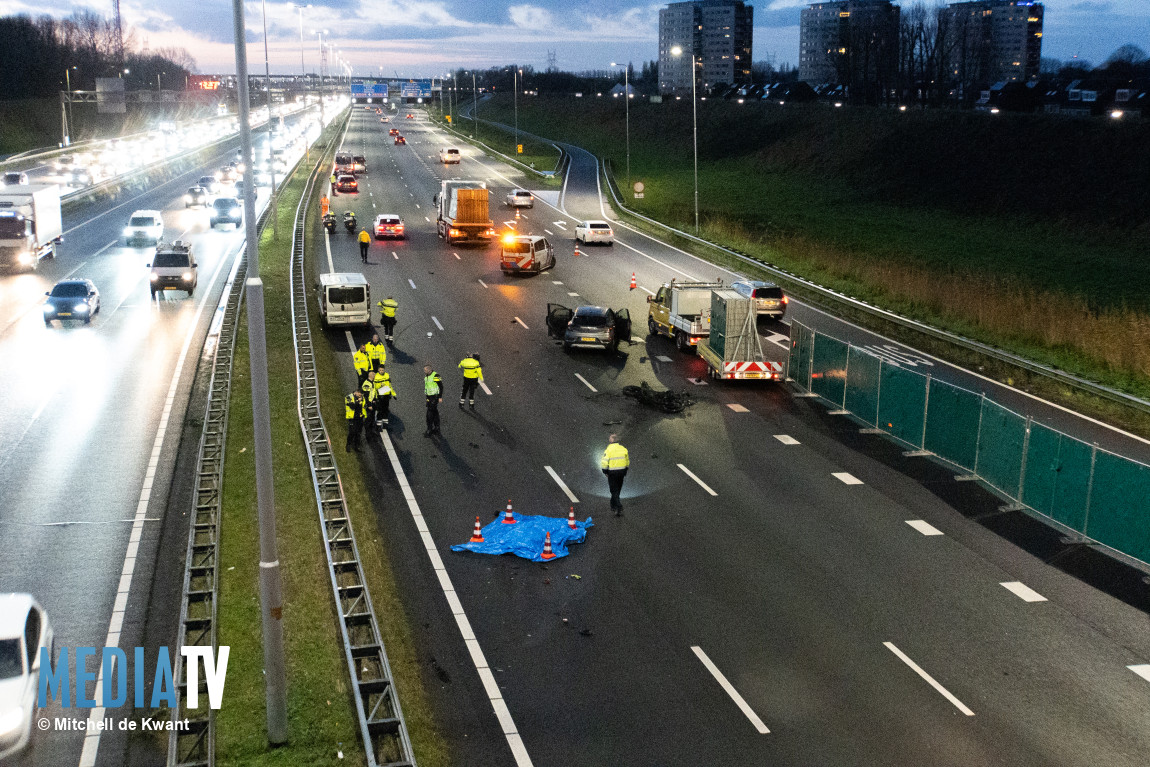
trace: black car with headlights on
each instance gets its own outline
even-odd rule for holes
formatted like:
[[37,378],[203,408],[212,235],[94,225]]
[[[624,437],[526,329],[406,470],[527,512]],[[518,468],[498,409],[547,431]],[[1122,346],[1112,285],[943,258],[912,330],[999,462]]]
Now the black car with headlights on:
[[82,279],[61,280],[46,294],[48,298],[43,308],[43,316],[46,326],[51,326],[52,320],[79,320],[86,324],[90,323],[91,318],[100,311],[100,300],[98,291],[92,280]]
[[201,186],[193,186],[187,190],[184,196],[185,208],[196,207],[206,207],[209,202],[209,195],[208,190]]
[[232,197],[218,197],[212,204],[212,212],[210,220],[210,227],[214,228],[219,224],[232,223],[237,229],[242,223],[242,206],[238,200]]

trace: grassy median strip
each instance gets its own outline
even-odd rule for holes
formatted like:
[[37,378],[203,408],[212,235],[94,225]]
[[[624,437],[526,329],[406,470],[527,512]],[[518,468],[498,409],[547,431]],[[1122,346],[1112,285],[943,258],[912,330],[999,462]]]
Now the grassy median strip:
[[[284,588],[284,632],[287,657],[289,744],[276,750],[267,748],[258,570],[259,556],[247,328],[241,321],[236,344],[225,469],[220,564],[219,643],[231,646],[226,698],[217,720],[217,763],[221,765],[341,765],[365,763],[318,521],[314,490],[298,420],[289,277],[291,239],[295,210],[307,178],[302,168],[281,192],[278,214],[279,239],[273,242],[270,221],[260,242],[261,276],[264,282],[278,541]],[[448,765],[422,687],[414,656],[405,616],[383,551],[374,544],[379,537],[363,481],[357,464],[343,460],[340,467],[353,516],[367,578],[419,762],[428,767]],[[334,376],[334,359],[320,341],[318,367]],[[328,379],[321,390],[333,403],[342,399],[338,386]],[[324,412],[329,429],[342,427],[342,412]]]

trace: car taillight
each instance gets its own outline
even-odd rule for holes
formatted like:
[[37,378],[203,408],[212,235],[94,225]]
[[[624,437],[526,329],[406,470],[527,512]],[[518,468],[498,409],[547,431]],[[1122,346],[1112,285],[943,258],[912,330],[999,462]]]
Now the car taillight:
[[786,296],[783,296],[782,299],[781,298],[783,304],[787,304],[789,300]]

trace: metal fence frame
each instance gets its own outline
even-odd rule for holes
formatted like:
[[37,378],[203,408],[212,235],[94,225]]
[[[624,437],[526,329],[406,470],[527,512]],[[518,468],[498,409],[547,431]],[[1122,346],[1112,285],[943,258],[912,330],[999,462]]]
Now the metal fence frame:
[[[848,414],[865,424],[864,432],[883,435],[909,448],[903,455],[931,457],[964,471],[956,480],[976,480],[1010,503],[1003,509],[1022,511],[1069,535],[1076,541],[1102,547],[1112,555],[1143,570],[1150,570],[1150,524],[1140,533],[1146,540],[1116,544],[1116,530],[1150,518],[1150,479],[1150,466],[1083,441],[1001,405],[983,394],[918,373],[796,321],[791,326],[790,379],[801,391],[800,396],[815,396],[831,404],[835,413]],[[851,360],[858,368],[865,364],[877,369],[877,375],[855,374],[854,379],[874,377],[873,416],[868,399],[851,395]],[[1098,509],[1095,478],[1101,462],[1109,473],[1103,491],[1111,504]],[[931,425],[932,392],[936,411],[944,411]],[[1089,460],[1083,483],[1082,472],[1088,452]],[[1054,459],[1043,467],[1032,462]],[[1038,480],[1028,469],[1041,473]],[[1105,531],[1108,542],[1097,531]]]

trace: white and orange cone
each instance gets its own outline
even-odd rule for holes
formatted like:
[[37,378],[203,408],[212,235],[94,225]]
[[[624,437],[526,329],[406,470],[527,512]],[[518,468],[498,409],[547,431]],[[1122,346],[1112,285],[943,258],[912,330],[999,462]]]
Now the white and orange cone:
[[581,254],[579,248],[579,242],[576,238],[574,246],[574,256],[578,258]]
[[518,520],[515,520],[513,516],[512,505],[510,499],[509,499],[506,507],[504,519],[502,521],[503,524],[516,524]]
[[546,532],[546,536],[543,551],[541,555],[542,559],[549,560],[557,556],[552,549],[550,532]]
[[485,540],[482,534],[480,519],[477,515],[473,534],[469,541],[470,542],[484,542]]
[[636,277],[635,271],[633,272],[630,279],[629,290],[635,290],[637,286]]
[[577,526],[573,506],[570,509],[568,517],[568,527],[571,529],[577,529]]

